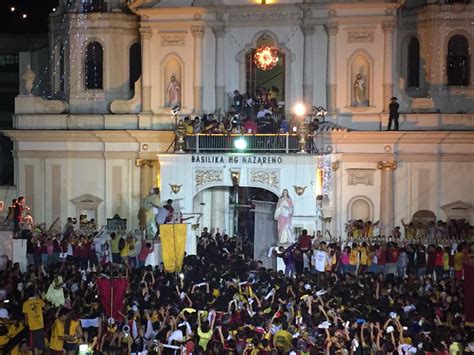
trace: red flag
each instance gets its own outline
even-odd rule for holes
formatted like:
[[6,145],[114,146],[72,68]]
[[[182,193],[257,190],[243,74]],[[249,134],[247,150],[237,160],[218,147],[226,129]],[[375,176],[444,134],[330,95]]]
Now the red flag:
[[118,312],[122,309],[123,303],[125,296],[126,290],[128,286],[128,280],[124,278],[110,279],[101,278],[97,280],[97,284],[100,298],[106,314],[109,317],[118,318]]
[[474,327],[474,265],[470,264],[464,264],[464,293],[465,313],[465,317],[466,325]]

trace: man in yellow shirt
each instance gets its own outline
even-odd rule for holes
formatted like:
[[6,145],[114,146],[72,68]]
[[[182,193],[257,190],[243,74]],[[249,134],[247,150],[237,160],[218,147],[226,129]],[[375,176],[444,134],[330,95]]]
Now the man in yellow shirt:
[[66,317],[68,313],[68,309],[61,309],[58,316],[53,325],[52,330],[49,347],[52,355],[62,355],[64,346],[64,340],[67,340],[68,336],[64,334],[65,332],[64,326]]
[[285,354],[286,353],[290,350],[292,342],[292,336],[290,332],[288,330],[288,326],[289,328],[288,322],[284,321],[282,324],[282,329],[276,332],[273,339],[274,345],[278,350],[282,350]]
[[22,310],[25,316],[25,319],[30,331],[30,335],[29,337],[30,341],[29,345],[33,350],[34,355],[39,354],[45,349],[44,333],[43,310],[45,303],[38,295],[35,289],[30,287],[27,293],[31,296],[23,303]]

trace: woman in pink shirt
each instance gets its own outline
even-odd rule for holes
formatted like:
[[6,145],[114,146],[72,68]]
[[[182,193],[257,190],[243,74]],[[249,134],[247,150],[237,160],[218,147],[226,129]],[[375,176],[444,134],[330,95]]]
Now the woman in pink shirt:
[[350,250],[351,250],[349,246],[346,246],[343,250],[341,256],[341,273],[344,274],[348,272],[349,268],[349,260]]

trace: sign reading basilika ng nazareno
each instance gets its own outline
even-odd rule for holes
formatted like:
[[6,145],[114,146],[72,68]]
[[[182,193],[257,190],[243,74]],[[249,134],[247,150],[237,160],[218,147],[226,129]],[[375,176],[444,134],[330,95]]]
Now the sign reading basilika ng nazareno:
[[191,162],[195,164],[237,164],[272,165],[279,165],[283,163],[283,159],[281,156],[277,156],[251,155],[191,155]]

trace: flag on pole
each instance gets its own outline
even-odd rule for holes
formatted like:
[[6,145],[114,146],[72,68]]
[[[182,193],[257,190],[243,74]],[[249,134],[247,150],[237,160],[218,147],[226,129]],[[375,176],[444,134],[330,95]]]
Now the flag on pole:
[[168,272],[177,272],[181,271],[184,257],[187,235],[187,224],[162,224],[160,227],[160,233],[162,252],[162,256],[165,269]]

